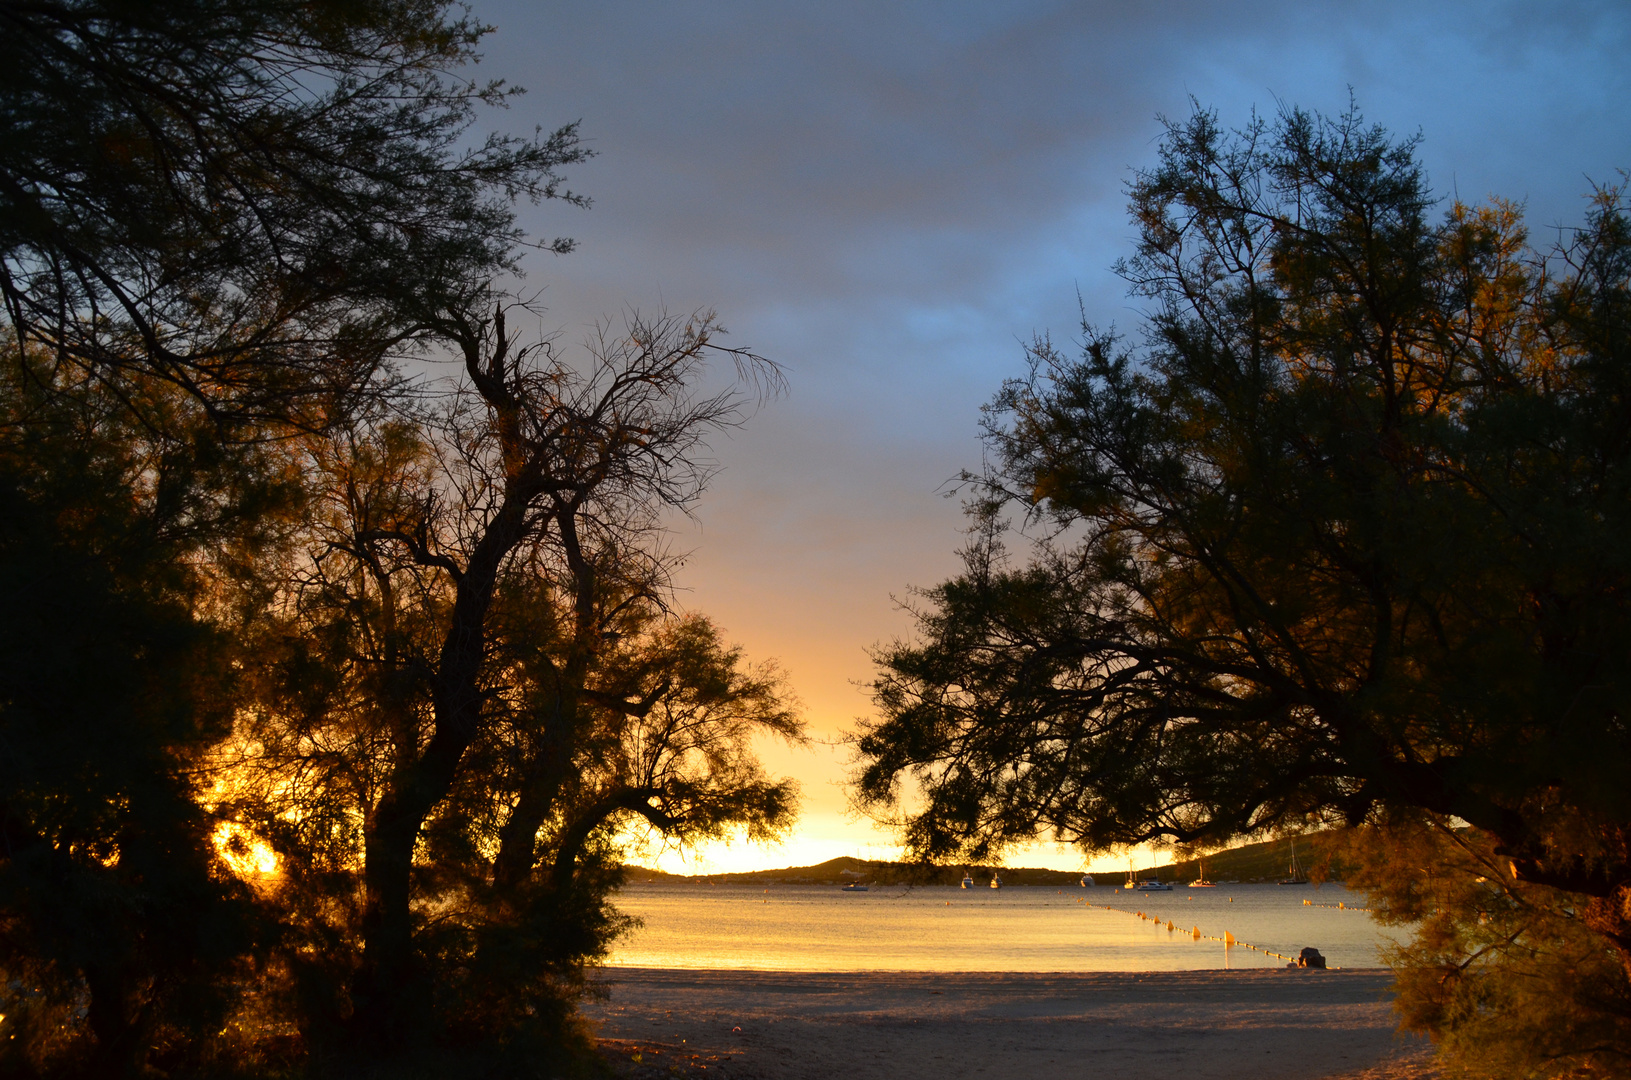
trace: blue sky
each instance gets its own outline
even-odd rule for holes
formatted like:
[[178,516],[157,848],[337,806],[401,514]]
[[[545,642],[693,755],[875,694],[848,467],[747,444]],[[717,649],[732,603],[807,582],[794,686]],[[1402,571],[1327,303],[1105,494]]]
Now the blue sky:
[[[676,523],[684,604],[711,615],[755,657],[777,657],[792,675],[817,739],[833,739],[867,711],[868,647],[910,629],[893,598],[954,571],[961,513],[943,490],[959,469],[979,465],[978,408],[1022,363],[1021,343],[1040,331],[1075,338],[1078,294],[1091,319],[1136,333],[1141,312],[1108,268],[1132,246],[1123,190],[1134,169],[1154,164],[1161,115],[1186,116],[1192,97],[1233,125],[1288,104],[1337,113],[1353,95],[1368,120],[1423,139],[1420,155],[1438,192],[1476,202],[1494,194],[1524,202],[1534,238],[1581,217],[1589,181],[1613,182],[1631,158],[1631,6],[1623,3],[1045,3],[850,3],[602,2],[572,5],[475,0],[475,15],[495,26],[476,75],[505,78],[529,91],[491,122],[514,132],[576,120],[599,156],[569,173],[572,186],[595,200],[586,213],[552,204],[523,212],[535,235],[576,237],[575,254],[529,258],[526,290],[541,290],[542,329],[575,341],[595,319],[629,311],[716,309],[737,343],[784,364],[792,390],[713,447],[723,469],[693,522]],[[709,849],[688,865],[719,869],[887,854],[888,836],[844,815],[842,749],[821,743],[803,752],[766,748],[769,763],[805,782],[805,823],[784,849]],[[1014,861],[1076,867],[1078,855],[1042,848]]]

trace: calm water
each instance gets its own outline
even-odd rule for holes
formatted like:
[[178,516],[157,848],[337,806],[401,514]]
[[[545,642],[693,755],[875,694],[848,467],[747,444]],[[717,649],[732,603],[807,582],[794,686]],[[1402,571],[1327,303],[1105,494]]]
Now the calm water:
[[[865,893],[846,893],[833,886],[749,886],[656,883],[628,885],[617,894],[618,907],[644,924],[620,941],[609,963],[630,966],[827,971],[872,970],[989,971],[1159,971],[1283,966],[1270,952],[1295,956],[1303,946],[1316,946],[1334,967],[1376,967],[1379,947],[1400,935],[1396,929],[1379,927],[1360,907],[1365,897],[1332,883],[1321,888],[1268,885],[1237,885],[1146,894],[1114,887],[1025,887],[961,889],[953,887],[875,888]],[[1226,931],[1239,942],[1231,948],[1222,943]],[[1137,918],[1140,911],[1161,921]],[[1167,920],[1182,930],[1167,931]]]

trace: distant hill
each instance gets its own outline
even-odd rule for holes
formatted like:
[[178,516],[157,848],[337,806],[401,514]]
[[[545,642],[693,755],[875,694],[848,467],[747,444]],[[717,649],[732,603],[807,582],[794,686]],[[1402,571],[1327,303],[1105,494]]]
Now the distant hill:
[[987,887],[993,873],[1000,874],[1004,885],[1077,885],[1082,873],[1038,868],[1018,868],[966,865],[927,867],[914,864],[864,860],[846,856],[832,859],[816,865],[757,871],[698,875],[672,875],[643,867],[627,866],[628,880],[639,882],[665,882],[711,884],[815,884],[835,885],[856,881],[882,885],[958,885],[966,872],[972,874],[980,887]]
[[[1292,840],[1281,839],[1251,844],[1210,854],[1199,860],[1184,860],[1160,869],[1162,880],[1187,882],[1200,876],[1200,863],[1204,862],[1206,879],[1216,882],[1231,881],[1277,881],[1285,877],[1289,867]],[[1296,853],[1305,874],[1321,856],[1317,851],[1321,835],[1296,838]],[[1339,862],[1332,862],[1326,875],[1333,880],[1342,880],[1348,869]]]
[[[964,864],[929,867],[913,864],[838,857],[815,865],[748,872],[699,875],[671,875],[658,870],[635,866],[626,868],[630,882],[663,882],[709,884],[801,884],[836,885],[854,881],[893,886],[958,884],[966,873],[974,878],[977,887],[987,887],[993,874],[1000,874],[1004,886],[1077,886],[1083,874],[1079,871]],[[1203,860],[1184,860],[1156,868],[1136,867],[1137,876],[1185,884],[1199,876],[1200,862],[1204,861],[1206,877],[1212,881],[1276,881],[1285,876],[1289,864],[1290,841],[1278,840],[1250,844],[1205,856]],[[1298,859],[1306,870],[1314,856],[1314,837],[1298,839]],[[1119,886],[1125,876],[1119,873],[1096,874],[1098,885]],[[1331,878],[1340,879],[1344,868],[1333,864]]]

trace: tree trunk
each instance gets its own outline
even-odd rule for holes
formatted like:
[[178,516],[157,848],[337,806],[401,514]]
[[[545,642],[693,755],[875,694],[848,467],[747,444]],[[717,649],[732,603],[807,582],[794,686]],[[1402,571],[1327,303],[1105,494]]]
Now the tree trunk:
[[474,549],[458,584],[449,626],[439,654],[433,694],[434,733],[419,758],[400,764],[366,827],[364,879],[363,961],[353,985],[354,1013],[351,1024],[356,1041],[373,1050],[401,1049],[424,1031],[430,1000],[414,955],[411,897],[414,850],[423,824],[453,788],[462,758],[477,734],[481,710],[480,673],[486,649],[486,622],[501,562],[520,540],[529,494],[511,487],[501,508]]
[[547,818],[571,766],[578,733],[582,700],[599,626],[595,609],[597,577],[594,565],[584,557],[578,537],[574,506],[567,506],[555,518],[574,583],[574,635],[568,655],[557,676],[554,713],[531,760],[516,804],[502,830],[500,850],[494,864],[494,884],[512,890],[527,881],[537,861],[537,835]]
[[651,805],[649,800],[660,793],[654,788],[620,788],[604,796],[586,809],[563,831],[551,873],[551,884],[555,890],[563,892],[571,887],[578,853],[593,830],[619,810],[627,810],[639,814],[660,829],[671,829],[677,824],[675,820]]
[[528,764],[528,772],[516,803],[501,830],[499,851],[494,863],[494,884],[504,890],[516,889],[529,878],[537,861],[537,834],[547,819],[571,765],[576,732],[577,702],[559,701],[553,721],[547,725]]
[[90,962],[82,969],[89,997],[85,1019],[97,1042],[87,1073],[98,1080],[131,1080],[144,1074],[150,1047],[151,1011],[140,1002],[140,995],[130,972],[117,960],[110,959],[105,962]]
[[411,911],[412,852],[422,822],[392,799],[379,806],[365,842],[363,937],[363,960],[353,990],[355,1040],[374,1050],[398,1045],[411,1028],[410,1003],[421,997],[413,954]]

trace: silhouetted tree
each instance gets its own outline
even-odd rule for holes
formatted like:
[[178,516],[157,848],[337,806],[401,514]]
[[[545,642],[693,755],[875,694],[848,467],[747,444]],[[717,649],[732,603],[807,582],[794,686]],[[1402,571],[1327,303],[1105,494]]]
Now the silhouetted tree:
[[[771,840],[792,818],[795,788],[790,780],[769,781],[753,752],[753,740],[766,733],[797,741],[803,729],[789,703],[790,694],[774,665],[747,666],[739,648],[724,646],[717,628],[703,616],[663,617],[648,602],[638,622],[598,659],[592,685],[584,687],[591,721],[583,725],[571,799],[557,798],[554,814],[558,822],[549,864],[550,884],[556,891],[569,891],[584,845],[597,830],[625,815],[637,816],[672,843],[721,838],[741,828],[750,839]],[[526,854],[505,865],[502,848],[494,877],[519,881]]]
[[391,360],[439,333],[437,315],[481,296],[527,242],[513,223],[516,198],[584,200],[564,189],[558,168],[587,157],[572,125],[530,138],[469,137],[478,106],[503,104],[511,90],[458,77],[485,28],[443,0],[190,0],[161,4],[48,0],[0,5],[0,284],[10,326],[1,350],[0,482],[5,653],[0,672],[0,927],[9,1030],[37,1035],[0,1041],[7,1067],[126,1074],[209,1043],[270,941],[256,925],[254,891],[228,871],[206,760],[246,703],[244,640],[262,617],[283,564],[275,548],[302,486],[275,441],[334,424],[396,377]]
[[476,107],[501,104],[511,91],[458,77],[484,28],[443,0],[184,0],[155,4],[85,0],[0,4],[0,120],[8,134],[0,153],[0,292],[17,337],[115,382],[135,370],[174,381],[223,419],[272,418],[317,426],[379,374],[381,362],[416,338],[432,314],[476,296],[513,258],[524,239],[513,224],[515,198],[584,200],[562,188],[558,168],[588,156],[571,125],[535,138],[469,138]]
[[141,411],[165,419],[163,436],[133,421],[128,394],[110,395],[89,380],[63,382],[46,363],[13,364],[0,375],[0,1012],[7,1017],[0,1064],[10,1076],[80,1067],[95,1076],[141,1076],[151,1052],[182,1052],[216,1034],[233,1005],[261,935],[252,895],[221,865],[198,774],[211,745],[228,733],[241,698],[235,676],[237,645],[212,608],[218,577],[235,573],[275,531],[293,493],[265,448],[222,443],[198,406],[165,384],[147,384]]
[[[0,289],[10,322],[0,437],[0,645],[0,957],[10,1028],[33,1034],[0,1045],[11,1068],[137,1075],[152,1065],[204,1071],[237,1020],[264,1035],[296,1015],[311,1047],[388,1058],[433,1043],[542,1059],[561,1048],[584,969],[625,922],[606,902],[617,875],[618,829],[633,815],[680,841],[739,828],[766,836],[791,819],[793,785],[764,776],[748,746],[755,732],[800,736],[780,675],[745,663],[705,620],[669,613],[659,515],[692,505],[708,478],[701,438],[740,417],[741,394],[696,389],[705,356],[728,354],[748,382],[780,377],[765,360],[716,345],[712,317],[608,329],[581,372],[542,345],[517,349],[490,297],[526,242],[513,221],[516,198],[584,200],[564,189],[558,169],[587,157],[573,125],[529,138],[470,138],[476,109],[512,92],[456,77],[485,29],[445,0],[189,0],[171,4],[48,0],[0,7]],[[468,381],[455,397],[403,394],[395,358],[422,348],[460,354]],[[274,875],[245,869],[262,839],[281,856]]]
[[[1631,394],[1631,227],[1619,189],[1599,190],[1585,224],[1542,253],[1529,248],[1516,207],[1453,205],[1440,221],[1413,148],[1350,114],[1331,121],[1294,111],[1231,135],[1203,111],[1167,128],[1159,164],[1130,187],[1138,250],[1119,270],[1153,306],[1141,347],[1086,326],[1079,358],[1038,341],[1028,376],[1008,383],[987,412],[988,473],[974,478],[976,531],[961,575],[925,593],[917,639],[879,651],[878,719],[858,735],[860,797],[881,809],[909,792],[905,836],[920,855],[971,859],[1044,830],[1089,849],[1155,840],[1207,843],[1330,817],[1358,824],[1391,807],[1457,818],[1489,834],[1517,880],[1562,890],[1599,943],[1631,965],[1631,743],[1625,725],[1631,654]],[[1001,515],[1012,506],[1046,534],[1020,565],[1004,553]]]
[[622,920],[605,904],[617,862],[609,828],[632,813],[680,841],[740,826],[764,835],[792,817],[793,786],[763,777],[748,743],[760,731],[797,739],[800,729],[775,671],[748,669],[705,620],[669,618],[660,515],[694,503],[708,477],[701,438],[739,419],[744,399],[735,388],[704,395],[694,388],[709,354],[725,352],[749,379],[778,377],[762,359],[716,346],[712,318],[635,323],[601,337],[581,370],[544,345],[521,349],[508,337],[502,314],[445,324],[464,355],[468,389],[445,409],[407,423],[384,412],[309,443],[321,493],[309,557],[291,573],[285,618],[267,649],[271,692],[227,760],[246,816],[284,855],[292,905],[315,943],[293,962],[311,965],[306,1024],[314,1043],[334,1038],[367,1055],[389,1054],[436,1043],[549,1051],[538,1029],[565,1016],[586,960],[601,955]]

